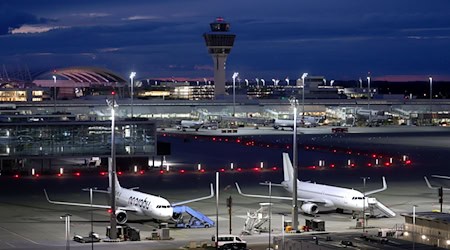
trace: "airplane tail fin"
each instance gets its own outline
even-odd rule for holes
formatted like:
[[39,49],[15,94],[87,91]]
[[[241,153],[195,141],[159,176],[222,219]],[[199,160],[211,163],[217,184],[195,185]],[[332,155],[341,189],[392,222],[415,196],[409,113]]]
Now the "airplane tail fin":
[[283,153],[283,164],[284,180],[285,182],[289,182],[293,177],[293,167],[288,153]]
[[109,160],[108,174],[109,180],[109,188],[107,189],[111,190],[112,184],[112,178],[114,178],[115,182],[115,184],[116,190],[121,188],[118,178],[116,173],[113,174],[112,171],[112,161],[110,157]]

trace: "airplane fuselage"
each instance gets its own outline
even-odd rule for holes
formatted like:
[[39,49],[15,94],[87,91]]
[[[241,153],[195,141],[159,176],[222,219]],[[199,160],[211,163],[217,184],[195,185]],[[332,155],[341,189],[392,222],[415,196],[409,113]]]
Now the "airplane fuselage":
[[[364,203],[364,195],[360,192],[356,190],[345,188],[313,183],[308,182],[304,182],[297,180],[297,196],[303,199],[320,200],[324,203],[323,207],[333,209],[339,208],[340,209],[349,210],[358,212],[362,212],[364,208],[368,209],[367,196]],[[291,193],[293,192],[292,183],[288,183],[283,180],[282,185],[287,191]]]
[[150,217],[157,220],[166,221],[172,218],[173,213],[173,209],[169,201],[161,197],[156,196],[125,188],[119,187],[116,191],[116,200],[117,206],[131,208],[135,210],[137,215],[146,216]]

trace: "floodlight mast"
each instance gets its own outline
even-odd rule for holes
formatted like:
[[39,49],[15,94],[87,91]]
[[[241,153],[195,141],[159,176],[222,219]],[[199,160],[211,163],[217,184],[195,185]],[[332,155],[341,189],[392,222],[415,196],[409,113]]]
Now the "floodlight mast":
[[110,230],[109,239],[117,239],[117,232],[116,209],[116,177],[115,179],[116,173],[116,167],[115,136],[115,108],[119,106],[115,103],[115,91],[112,91],[112,100],[106,100],[108,105],[111,109],[111,156],[109,174],[110,180],[111,194],[110,192],[111,206],[110,226]]
[[131,98],[131,117],[132,119],[134,115],[133,108],[134,91],[134,77],[136,76],[136,72],[131,72],[129,78],[130,76],[131,82],[130,80],[131,94],[130,92]]
[[236,78],[237,78],[239,74],[238,72],[234,72],[232,77],[233,81],[233,117],[235,117],[235,84]]
[[292,225],[295,231],[299,230],[298,229],[298,215],[297,184],[298,169],[297,154],[297,111],[298,101],[295,97],[291,97],[289,100],[293,108],[294,119],[293,140],[293,179],[292,177],[293,185],[293,191],[292,198],[293,202],[292,219]]
[[304,115],[305,111],[304,106],[304,100],[305,84],[305,80],[307,76],[308,78],[308,73],[303,73],[302,78],[301,76],[302,80],[302,84],[303,86],[302,93],[302,123],[304,123]]

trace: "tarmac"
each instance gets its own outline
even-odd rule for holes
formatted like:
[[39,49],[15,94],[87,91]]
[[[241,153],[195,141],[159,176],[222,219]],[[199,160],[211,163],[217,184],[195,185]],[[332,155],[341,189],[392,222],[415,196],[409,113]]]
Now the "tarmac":
[[[108,179],[99,176],[81,177],[67,176],[60,178],[53,176],[14,178],[0,175],[0,249],[61,249],[67,246],[65,235],[65,221],[59,217],[65,214],[71,214],[70,239],[76,234],[87,236],[91,229],[105,239],[106,228],[109,224],[109,214],[105,211],[83,208],[53,205],[47,202],[42,190],[46,187],[51,199],[89,203],[89,194],[80,190],[90,186],[104,187]],[[267,187],[258,185],[257,180],[272,175],[268,173],[263,177],[255,179],[256,173],[232,173],[226,172],[220,174],[221,181],[219,197],[219,211],[217,215],[215,199],[188,204],[193,208],[200,211],[215,221],[218,217],[218,230],[220,234],[230,233],[241,235],[247,212],[256,210],[260,207],[259,203],[269,201],[264,199],[245,198],[239,195],[232,181],[238,178],[243,191],[250,193],[267,194]],[[381,228],[400,228],[404,222],[403,213],[411,213],[414,205],[418,206],[416,212],[436,210],[439,206],[436,191],[428,189],[423,179],[421,170],[416,174],[412,174],[410,169],[403,172],[397,171],[394,177],[388,179],[388,190],[375,194],[375,198],[396,212],[395,218],[372,218],[367,221],[366,229],[374,232]],[[179,201],[195,198],[208,193],[208,184],[214,181],[214,174],[210,172],[200,177],[198,173],[189,173],[179,179],[175,176],[159,177],[157,171],[151,171],[142,176],[129,175],[120,177],[122,187],[140,186],[142,191],[160,195],[172,201]],[[93,245],[94,249],[179,249],[188,245],[212,244],[211,238],[216,232],[216,228],[180,229],[170,229],[171,240],[147,240],[158,226],[154,222],[130,214],[128,225],[139,229],[142,241],[130,241],[114,243],[100,242]],[[430,147],[430,155],[437,148],[443,151],[449,150],[448,128],[428,127],[400,127],[396,128],[350,128],[350,133],[375,133],[391,133],[394,137],[403,132],[414,133],[430,133],[429,136],[399,138],[388,141],[381,139],[382,137],[365,136],[345,139],[346,142],[367,144],[368,137],[373,145],[388,144],[396,146],[421,147]],[[272,214],[270,222],[271,231],[242,236],[252,249],[265,249],[271,237],[282,235],[282,217],[289,221],[292,206],[290,202],[272,201]],[[331,211],[318,214],[315,218],[324,221],[326,232],[363,232],[361,228],[357,228],[357,221],[349,212],[342,214]],[[337,178],[328,178],[326,184],[342,186],[361,190],[362,186],[361,180],[353,174],[348,178],[339,178],[339,173],[323,171],[322,175],[336,175]],[[381,179],[373,178],[367,185],[366,190],[378,189],[381,185]],[[91,244],[83,244],[69,240],[70,248],[79,249],[92,248]],[[305,134],[326,134],[330,128],[311,128]],[[233,197],[233,204],[231,212],[231,230],[226,198]],[[95,203],[106,204],[106,198],[99,193],[94,196]],[[310,215],[299,214],[300,225],[304,224],[306,219],[313,219]],[[266,129],[247,129],[252,133],[260,133]],[[274,189],[274,195],[288,195],[282,191]],[[169,189],[173,182],[190,183],[187,185],[175,185]],[[444,205],[444,211],[450,212],[450,205]],[[211,131],[205,131],[201,135],[208,135]],[[281,131],[278,133],[292,133],[292,131]],[[446,174],[433,172],[432,174]]]

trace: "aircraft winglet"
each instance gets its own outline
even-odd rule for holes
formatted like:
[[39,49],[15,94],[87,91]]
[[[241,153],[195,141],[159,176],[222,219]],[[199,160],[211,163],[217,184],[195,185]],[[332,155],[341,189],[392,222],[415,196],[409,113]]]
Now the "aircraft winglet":
[[183,201],[175,203],[172,203],[172,206],[176,206],[185,204],[194,202],[208,199],[214,197],[214,190],[212,182],[210,185],[211,192],[210,195],[194,199]]
[[[437,186],[432,186],[429,181],[427,177],[425,175],[424,178],[428,187],[431,189],[437,189],[442,188]],[[442,187],[443,190],[450,191],[450,188],[446,188]],[[440,178],[440,176],[434,175],[431,176],[433,177]]]
[[387,185],[384,175],[382,178],[383,186],[382,188],[367,192],[365,192],[365,194],[366,196],[380,192],[385,191],[387,189]]

